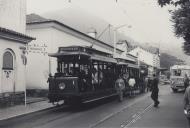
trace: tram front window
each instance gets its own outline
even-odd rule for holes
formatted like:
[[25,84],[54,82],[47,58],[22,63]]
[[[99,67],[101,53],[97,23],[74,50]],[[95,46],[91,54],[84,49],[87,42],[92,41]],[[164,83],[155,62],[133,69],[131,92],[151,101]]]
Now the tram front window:
[[88,75],[89,71],[89,66],[86,64],[70,63],[59,62],[57,72],[55,75],[57,76],[59,75],[67,77],[71,76],[78,77],[83,76],[83,74]]

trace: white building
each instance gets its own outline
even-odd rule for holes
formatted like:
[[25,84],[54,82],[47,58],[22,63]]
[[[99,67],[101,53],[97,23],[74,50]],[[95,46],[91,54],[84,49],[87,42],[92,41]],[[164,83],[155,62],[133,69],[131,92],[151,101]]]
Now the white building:
[[149,47],[145,48],[141,47],[137,47],[135,48],[129,52],[132,55],[136,56],[138,58],[138,62],[139,64],[142,63],[146,64],[148,67],[148,74],[151,75],[154,73],[156,73],[157,70],[160,69],[160,60],[159,49],[157,48]]
[[24,50],[27,43],[31,41],[34,38],[28,37],[30,36],[25,35],[25,30],[26,6],[26,1],[24,0],[0,0],[0,61],[1,59],[0,68],[0,100],[0,104],[3,103],[7,103],[7,99],[11,100],[11,98],[17,99],[17,102],[19,99],[22,100],[24,99],[25,83],[25,63],[26,59],[24,54]]
[[[49,73],[55,74],[56,70],[56,59],[50,58],[48,57],[48,53],[54,53],[58,51],[58,47],[65,46],[74,45],[91,46],[93,43],[93,48],[104,51],[109,53],[113,53],[113,46],[112,46],[94,38],[94,37],[89,36],[91,35],[95,36],[95,34],[90,33],[90,35],[85,34],[70,27],[66,25],[55,20],[52,20],[46,19],[35,14],[32,14],[27,16],[27,34],[31,35],[37,39],[33,41],[28,45],[27,52],[28,50],[27,59],[28,57],[27,71],[27,89],[33,90],[34,89],[48,89],[48,85],[47,81]],[[121,54],[122,50],[117,50],[117,54]],[[49,66],[50,66],[51,64],[51,72]]]
[[5,28],[8,29],[21,33],[25,33],[26,25],[26,0],[0,0],[0,26]]

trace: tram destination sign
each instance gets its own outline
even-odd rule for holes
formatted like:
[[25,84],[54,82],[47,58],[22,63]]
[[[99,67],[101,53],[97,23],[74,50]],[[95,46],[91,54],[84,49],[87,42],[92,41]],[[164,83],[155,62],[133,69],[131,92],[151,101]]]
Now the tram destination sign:
[[59,47],[59,51],[60,53],[63,52],[78,52],[76,51],[81,52],[87,52],[87,49],[85,47],[75,46],[77,47],[73,46],[75,47]]
[[79,47],[60,47],[59,50],[59,52],[66,51],[79,51]]

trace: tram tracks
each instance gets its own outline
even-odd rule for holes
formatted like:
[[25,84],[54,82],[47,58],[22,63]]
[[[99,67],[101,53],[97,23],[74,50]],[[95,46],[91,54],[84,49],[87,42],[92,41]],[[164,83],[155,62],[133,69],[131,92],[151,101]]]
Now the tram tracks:
[[127,128],[137,121],[137,120],[141,119],[141,118],[143,114],[151,109],[153,105],[153,103],[149,105],[145,108],[145,109],[140,111],[133,115],[131,120],[127,120],[126,122],[122,123],[120,127],[123,128]]

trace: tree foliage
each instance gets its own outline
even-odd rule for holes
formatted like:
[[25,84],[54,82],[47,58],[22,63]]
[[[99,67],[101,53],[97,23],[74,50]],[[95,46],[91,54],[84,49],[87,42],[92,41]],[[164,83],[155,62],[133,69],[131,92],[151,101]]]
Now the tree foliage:
[[182,37],[184,39],[184,43],[183,48],[185,53],[189,55],[190,55],[190,0],[158,0],[159,5],[162,7],[168,5],[173,5],[177,8],[175,10],[171,12],[172,16],[172,20],[170,20],[174,23],[173,27],[174,25],[174,31],[176,36],[178,37]]
[[163,6],[168,5],[175,5],[173,6],[183,5],[188,2],[190,1],[188,0],[158,0],[159,5],[163,7]]

